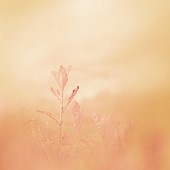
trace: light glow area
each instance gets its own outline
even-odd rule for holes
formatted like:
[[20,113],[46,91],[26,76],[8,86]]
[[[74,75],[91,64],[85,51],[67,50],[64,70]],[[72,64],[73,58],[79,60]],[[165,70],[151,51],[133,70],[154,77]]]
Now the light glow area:
[[[166,6],[166,2],[152,4],[152,8],[149,8],[151,4],[147,2],[143,2],[143,6],[139,9],[139,4],[134,2],[120,1],[91,1],[79,1],[55,2],[35,4],[34,8],[30,6],[24,13],[21,9],[22,3],[19,9],[20,13],[13,15],[9,13],[8,15],[4,12],[2,25],[3,39],[1,39],[2,49],[1,75],[8,78],[10,82],[2,80],[2,86],[8,91],[11,86],[11,82],[15,81],[16,86],[29,87],[30,90],[34,91],[32,82],[36,81],[40,91],[47,83],[48,78],[47,76],[51,69],[57,68],[60,64],[67,65],[73,65],[73,75],[83,87],[83,91],[88,91],[88,93],[82,93],[81,98],[88,96],[93,96],[98,93],[105,90],[116,92],[121,89],[132,88],[139,86],[145,82],[145,86],[157,86],[157,82],[161,86],[166,85],[169,72],[168,66],[169,58],[168,59],[169,52],[165,38],[169,33],[167,27],[168,16]],[[159,25],[163,26],[164,31],[161,30]],[[144,8],[144,3],[147,4],[147,9]],[[16,91],[21,90],[16,87]],[[157,21],[158,15],[160,19]],[[158,6],[160,7],[158,13]]]

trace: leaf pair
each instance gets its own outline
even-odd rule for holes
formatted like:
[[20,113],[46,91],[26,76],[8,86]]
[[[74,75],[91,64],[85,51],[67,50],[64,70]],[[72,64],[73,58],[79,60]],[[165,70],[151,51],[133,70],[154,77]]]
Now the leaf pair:
[[[79,86],[77,86],[72,92],[70,96],[67,101],[67,103],[65,107],[67,107],[71,102],[77,93],[79,89]],[[51,86],[51,91],[54,96],[58,98],[57,99],[61,101],[61,96],[62,96],[61,92],[57,89],[57,90],[52,87]]]

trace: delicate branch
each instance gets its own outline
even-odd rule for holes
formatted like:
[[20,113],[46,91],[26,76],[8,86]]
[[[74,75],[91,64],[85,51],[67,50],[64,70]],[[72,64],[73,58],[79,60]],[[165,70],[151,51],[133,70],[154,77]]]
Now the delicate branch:
[[[78,86],[73,90],[71,95],[69,97],[67,101],[64,106],[64,91],[66,86],[68,82],[68,75],[72,67],[72,66],[67,67],[69,68],[65,68],[62,66],[60,66],[58,72],[56,71],[52,71],[51,73],[54,78],[56,81],[59,87],[59,90],[52,87],[50,88],[51,92],[60,102],[60,106],[59,121],[54,117],[53,117],[51,113],[37,110],[36,111],[41,113],[44,114],[45,114],[55,121],[57,124],[59,129],[57,130],[59,131],[58,136],[58,155],[60,155],[61,145],[62,134],[63,122],[63,115],[67,106],[71,103],[73,99],[76,95],[78,90],[79,90],[79,86]],[[78,114],[78,121],[76,117],[75,116],[75,120],[79,122],[76,123],[80,124],[78,128],[77,126],[77,133],[75,139],[76,139],[79,133],[81,124],[79,112]]]
[[54,117],[53,117],[51,113],[42,111],[36,110],[38,112],[44,114],[48,116],[52,119],[58,124],[59,124],[59,121]]

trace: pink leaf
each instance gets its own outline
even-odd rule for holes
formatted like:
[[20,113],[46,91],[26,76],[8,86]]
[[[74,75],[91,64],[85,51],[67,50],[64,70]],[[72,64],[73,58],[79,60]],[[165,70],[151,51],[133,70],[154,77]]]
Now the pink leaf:
[[77,92],[79,88],[79,86],[77,86],[72,92],[72,93],[69,98],[67,104],[68,106],[69,104],[73,99],[77,93]]
[[57,80],[58,84],[63,91],[68,81],[68,77],[65,69],[63,66],[60,66],[59,71],[57,76]]
[[72,109],[73,117],[73,125],[77,128],[79,128],[81,125],[82,118],[81,117],[80,107],[78,103],[75,101],[74,101]]
[[55,90],[55,89],[51,87],[51,91],[53,95],[57,97],[58,100],[60,100],[61,94],[59,91],[60,90]]

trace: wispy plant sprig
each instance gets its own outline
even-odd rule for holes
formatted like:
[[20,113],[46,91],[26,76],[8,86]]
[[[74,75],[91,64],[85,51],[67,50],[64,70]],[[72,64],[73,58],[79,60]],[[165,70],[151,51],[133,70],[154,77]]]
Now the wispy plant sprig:
[[[71,70],[72,66],[69,66],[66,68],[62,66],[60,66],[58,72],[56,71],[51,71],[51,73],[55,80],[58,86],[58,88],[57,89],[53,87],[50,88],[51,92],[57,99],[60,103],[60,108],[59,117],[59,121],[52,113],[48,112],[39,110],[35,110],[38,112],[46,115],[56,122],[58,126],[59,130],[58,137],[58,153],[60,153],[61,145],[62,134],[63,126],[63,115],[65,111],[65,110],[73,100],[75,97],[79,89],[79,86],[76,87],[72,92],[69,97],[68,97],[66,102],[64,102],[64,94],[66,86],[68,82],[68,77]],[[74,102],[72,110],[75,124],[77,125],[74,125],[78,128],[77,133],[79,133],[79,130],[81,126],[80,123],[81,125],[80,111],[79,113],[80,108],[79,104],[76,102]]]

